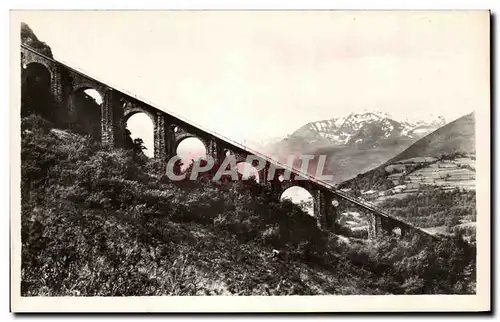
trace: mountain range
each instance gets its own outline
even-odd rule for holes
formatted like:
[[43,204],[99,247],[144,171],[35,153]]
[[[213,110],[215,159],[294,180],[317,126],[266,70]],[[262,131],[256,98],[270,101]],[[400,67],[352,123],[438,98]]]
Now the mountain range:
[[326,140],[336,145],[361,145],[374,146],[381,145],[386,141],[406,139],[411,140],[419,138],[446,124],[445,118],[441,117],[435,120],[411,122],[407,120],[403,121],[397,121],[387,114],[379,112],[367,112],[363,113],[352,113],[348,115],[335,118],[308,123],[294,132],[291,136],[299,136],[306,139],[310,143],[321,142]]
[[333,174],[333,183],[339,183],[358,174],[369,170],[396,156],[422,137],[432,132],[446,124],[446,120],[442,116],[428,121],[419,120],[415,121],[403,120],[396,120],[386,113],[371,112],[355,113],[330,119],[307,123],[285,138],[278,140],[274,139],[266,148],[267,152],[278,157],[284,157],[290,154],[312,154],[318,156],[323,154],[327,156],[324,174]]
[[[375,175],[389,179],[395,175],[397,169],[405,168],[409,163],[411,168],[417,163],[435,168],[435,163],[441,159],[450,161],[451,160],[453,164],[443,161],[446,165],[440,166],[436,169],[419,168],[436,172],[450,171],[456,168],[462,172],[465,170],[475,172],[475,132],[475,114],[471,113],[460,118],[444,126],[420,139],[402,152],[378,166],[370,170],[342,183],[340,187],[347,187],[352,186],[355,182],[358,186],[362,181]],[[365,188],[377,188],[373,181],[375,180],[367,180],[372,182]],[[456,164],[464,163],[470,166],[455,167]],[[419,178],[423,180],[423,173],[421,173]],[[470,159],[465,163],[466,159]]]
[[[367,200],[383,208],[391,214],[414,225],[425,229],[430,233],[449,234],[458,232],[468,240],[473,240],[475,233],[476,217],[477,213],[475,201],[476,177],[475,128],[475,114],[471,113],[451,122],[420,139],[402,152],[377,167],[356,176],[339,184],[338,188]],[[341,213],[341,220],[353,229],[357,229],[368,226],[368,221],[354,212],[355,216],[349,213]]]

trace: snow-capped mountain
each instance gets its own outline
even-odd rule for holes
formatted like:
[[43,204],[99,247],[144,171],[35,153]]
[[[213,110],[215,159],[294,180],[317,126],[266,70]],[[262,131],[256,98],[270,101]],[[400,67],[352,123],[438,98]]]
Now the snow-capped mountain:
[[333,182],[337,183],[369,170],[385,162],[403,151],[422,137],[445,125],[446,121],[441,116],[430,121],[414,120],[396,120],[389,115],[384,113],[370,111],[361,113],[351,113],[345,116],[341,116],[330,119],[308,123],[278,142],[274,142],[266,146],[265,152],[272,155],[286,156],[290,154],[305,153],[316,155],[327,155],[325,173],[334,175]]
[[408,132],[403,132],[403,135],[407,135],[411,137],[421,137],[432,132],[437,129],[447,124],[446,120],[443,116],[439,116],[434,119],[430,121],[416,120],[411,120],[405,119],[405,121],[401,122],[408,130]]
[[311,143],[330,141],[332,145],[376,145],[383,144],[384,141],[403,140],[409,140],[413,141],[429,133],[446,124],[446,121],[441,117],[435,120],[429,121],[396,121],[387,114],[379,112],[366,112],[362,113],[351,113],[348,115],[309,123],[300,128],[291,135],[291,137],[300,137]]

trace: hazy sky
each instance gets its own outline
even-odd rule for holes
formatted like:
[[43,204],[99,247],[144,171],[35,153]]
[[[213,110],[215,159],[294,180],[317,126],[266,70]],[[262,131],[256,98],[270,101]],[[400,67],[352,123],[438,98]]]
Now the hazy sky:
[[202,11],[194,12],[105,12],[47,12],[25,12],[24,20],[40,39],[51,46],[54,57],[108,84],[135,94],[164,110],[173,112],[235,140],[259,141],[270,137],[284,135],[311,121],[326,119],[357,111],[376,109],[403,120],[405,116],[424,119],[441,114],[450,120],[468,113],[477,108],[488,106],[489,81],[488,12],[347,12],[229,12]]

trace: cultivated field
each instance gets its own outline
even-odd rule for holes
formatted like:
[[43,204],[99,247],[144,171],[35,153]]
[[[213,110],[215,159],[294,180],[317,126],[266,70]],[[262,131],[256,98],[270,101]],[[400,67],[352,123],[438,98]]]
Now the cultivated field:
[[[379,206],[384,206],[388,201],[395,200],[408,200],[412,197],[429,190],[452,191],[458,188],[465,191],[475,190],[475,154],[467,154],[451,159],[439,159],[431,157],[417,157],[396,162],[385,167],[385,171],[388,172],[388,179],[393,182],[394,187],[383,191],[372,190],[366,191],[361,191],[362,197]],[[358,230],[368,226],[367,217],[351,211],[340,214],[340,222],[346,225],[352,230]],[[469,229],[474,229],[475,225],[475,215],[458,215],[456,228],[464,230]],[[443,225],[439,225],[434,227],[421,227],[432,233],[449,234],[449,227]],[[418,222],[424,222],[429,215],[427,210],[424,215],[419,216],[420,210],[416,213],[403,219]],[[400,213],[405,209],[401,208],[387,209],[392,213]],[[436,206],[436,217],[439,212]]]

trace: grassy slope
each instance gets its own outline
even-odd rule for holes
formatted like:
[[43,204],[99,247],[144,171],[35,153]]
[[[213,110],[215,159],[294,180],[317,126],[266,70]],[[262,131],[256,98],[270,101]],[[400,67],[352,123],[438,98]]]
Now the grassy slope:
[[327,155],[327,161],[324,173],[333,175],[333,182],[338,184],[347,179],[352,178],[358,174],[369,170],[381,164],[389,158],[401,152],[405,148],[400,146],[395,145],[391,147],[380,147],[368,149],[360,149],[351,147],[339,148],[324,148],[314,152],[314,155]]
[[[22,244],[21,291],[23,296],[44,295],[118,296],[129,295],[214,295],[221,294],[250,295],[375,294],[474,293],[475,250],[460,239],[448,239],[432,244],[415,236],[412,240],[402,241],[384,238],[370,242],[336,237],[333,233],[318,230],[314,219],[292,203],[275,201],[269,193],[269,189],[250,182],[221,183],[207,182],[172,182],[158,174],[159,164],[131,151],[119,150],[103,150],[87,138],[62,131],[54,131],[42,120],[31,117],[22,120]],[[281,256],[271,258],[272,249],[280,249]]]
[[[314,294],[371,294],[384,293],[365,283],[363,275],[372,276],[368,271],[341,268],[337,271],[335,266],[325,267],[307,263],[301,259],[277,260],[270,258],[272,248],[255,241],[244,241],[226,231],[214,229],[198,223],[181,223],[171,222],[159,224],[154,222],[139,225],[117,212],[105,212],[78,208],[73,205],[51,206],[52,212],[47,213],[47,203],[35,209],[31,216],[55,216],[42,220],[46,225],[53,224],[56,228],[58,241],[48,240],[37,245],[44,248],[38,255],[50,264],[30,272],[24,269],[22,289],[24,295],[84,295],[91,296],[100,295],[111,296],[134,295],[261,295]],[[66,255],[61,258],[61,247]],[[55,269],[49,270],[53,264]]]
[[[59,130],[33,130],[31,124],[23,133],[23,213],[23,250],[22,291],[23,295],[96,295],[231,294],[376,294],[385,292],[366,280],[375,281],[374,274],[343,260],[338,252],[331,252],[326,261],[315,254],[324,244],[335,245],[335,238],[319,232],[313,219],[291,203],[259,204],[266,201],[253,198],[248,192],[248,188],[239,183],[229,183],[224,186],[209,183],[189,184],[183,183],[175,184],[157,176],[146,174],[153,162],[121,150],[99,151],[86,138]],[[274,247],[290,255],[286,258],[270,258]],[[253,207],[255,212],[246,210]]]
[[403,152],[387,162],[387,164],[393,163],[405,159],[416,157],[438,157],[444,154],[447,155],[458,152],[467,153],[475,153],[475,121],[474,114],[472,113],[455,120],[444,126],[421,139],[416,142]]
[[[462,222],[466,223],[475,222],[475,201],[470,197],[474,195],[475,179],[475,159],[474,114],[469,114],[450,123],[421,139],[397,156],[378,167],[341,184],[342,188],[348,187],[363,190],[373,189],[383,191],[393,186],[404,187],[401,192],[375,197],[372,201],[389,211],[394,215],[410,222],[422,228],[439,227],[450,230],[454,227],[459,228]],[[415,202],[418,198],[433,199],[432,203],[425,202],[417,207]],[[457,188],[472,190],[459,192],[453,191],[446,192],[440,190],[451,190]],[[455,201],[451,205],[446,202],[448,197],[452,196]],[[366,225],[366,220],[356,222],[356,226]],[[468,156],[453,157],[454,153],[462,153]],[[438,160],[442,155],[449,155],[448,159]],[[424,162],[428,164],[416,167],[418,162]],[[468,229],[468,234],[474,235],[473,229]],[[440,195],[443,199],[435,199],[435,195]],[[462,204],[462,200],[468,200],[469,203]],[[345,220],[349,220],[351,215],[347,214]],[[403,174],[402,169],[406,169],[407,173]],[[432,186],[438,190],[433,191]],[[421,190],[425,186],[429,187]]]

